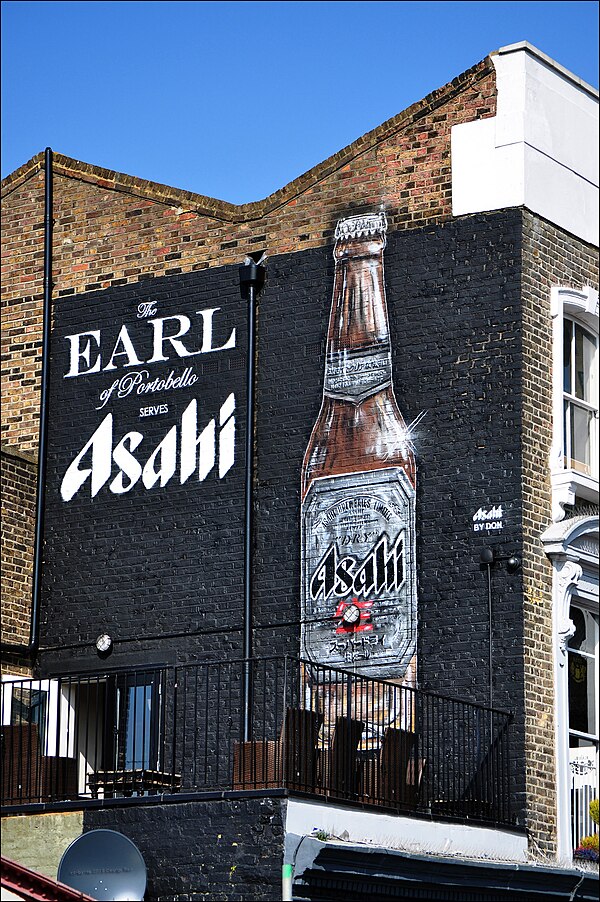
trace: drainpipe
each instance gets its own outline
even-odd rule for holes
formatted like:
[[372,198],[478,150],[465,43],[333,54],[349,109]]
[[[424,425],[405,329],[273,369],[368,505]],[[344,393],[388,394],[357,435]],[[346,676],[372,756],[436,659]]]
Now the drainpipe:
[[243,666],[242,701],[243,721],[243,741],[249,741],[252,731],[251,715],[252,699],[252,651],[253,627],[252,594],[253,489],[254,463],[255,368],[256,338],[256,302],[265,282],[266,272],[264,265],[265,255],[262,251],[247,256],[243,265],[239,269],[240,289],[242,298],[248,302],[248,328],[246,385],[247,389],[246,421],[245,470],[244,573],[244,601]]
[[45,152],[44,246],[43,295],[43,326],[41,356],[42,368],[40,394],[40,411],[38,453],[36,511],[34,556],[32,586],[32,600],[29,644],[1,643],[1,651],[33,656],[37,650],[39,642],[39,609],[44,530],[44,506],[46,475],[47,434],[48,430],[47,411],[49,388],[50,358],[50,340],[52,285],[52,239],[53,217],[53,174],[52,170],[53,154],[49,146]]
[[489,708],[493,708],[493,625],[493,610],[492,593],[491,568],[495,561],[496,557],[493,549],[488,547],[481,548],[480,559],[481,566],[487,568],[488,623],[488,666],[489,688]]

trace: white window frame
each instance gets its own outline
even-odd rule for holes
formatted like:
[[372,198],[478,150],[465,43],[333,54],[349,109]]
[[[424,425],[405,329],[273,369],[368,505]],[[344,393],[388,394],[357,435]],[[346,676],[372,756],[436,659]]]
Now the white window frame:
[[[565,467],[564,426],[563,348],[565,319],[574,321],[596,337],[596,359],[593,363],[598,374],[598,341],[599,333],[598,292],[589,286],[581,290],[558,286],[551,289],[553,388],[553,435],[550,459],[550,471],[552,491],[552,514],[554,522],[565,518],[565,505],[573,505],[577,499],[598,503],[600,498],[598,476],[584,473],[577,469]],[[595,446],[597,451],[598,421],[598,402],[596,398],[595,408]]]
[[[584,767],[586,771],[572,772],[571,777],[572,790],[578,794],[578,803],[573,807],[573,794],[571,798],[572,845],[575,849],[583,837],[595,832],[594,824],[589,814],[588,805],[592,798],[597,798],[598,758],[599,745],[597,699],[598,663],[598,606],[593,604],[575,594],[571,598],[571,611],[575,608],[582,612],[589,628],[592,620],[595,640],[593,651],[586,651],[571,649],[569,644],[571,636],[567,639],[567,661],[570,655],[583,659],[593,668],[593,678],[596,689],[593,699],[594,709],[594,732],[582,732],[572,728],[569,721],[569,757],[570,767]],[[589,744],[579,748],[579,754],[575,754],[571,748],[571,737],[584,741]],[[590,699],[588,694],[588,708],[590,705]],[[569,675],[567,675],[567,683],[569,686]]]
[[74,740],[73,731],[61,730],[59,734],[58,716],[60,712],[61,724],[74,724],[75,708],[66,686],[60,687],[59,681],[50,679],[36,680],[30,677],[10,675],[2,675],[1,720],[3,726],[11,724],[12,714],[13,691],[14,687],[43,692],[47,695],[44,729],[45,738],[41,751],[44,756],[74,757]]
[[569,616],[571,603],[597,614],[599,609],[598,582],[599,554],[599,530],[598,517],[581,515],[552,525],[541,536],[545,552],[553,563],[553,633],[554,655],[555,712],[555,754],[557,785],[556,809],[557,817],[557,856],[560,863],[571,866],[573,854],[571,831],[571,777],[569,735],[568,667],[568,643],[576,628]]

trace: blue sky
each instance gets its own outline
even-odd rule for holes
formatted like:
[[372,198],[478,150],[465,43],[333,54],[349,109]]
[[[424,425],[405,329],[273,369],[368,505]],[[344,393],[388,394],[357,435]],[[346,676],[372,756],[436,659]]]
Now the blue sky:
[[11,172],[47,146],[79,160],[236,203],[261,199],[484,58],[492,50],[525,39],[586,81],[598,86],[598,4],[594,2],[375,2],[172,2],[33,2],[8,0],[2,3],[2,177]]

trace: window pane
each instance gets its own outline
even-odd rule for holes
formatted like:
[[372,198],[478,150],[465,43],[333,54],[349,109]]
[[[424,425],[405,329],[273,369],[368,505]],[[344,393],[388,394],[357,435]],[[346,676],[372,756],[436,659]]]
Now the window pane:
[[571,356],[572,334],[572,328],[573,324],[568,320],[564,320],[563,345],[563,379],[564,391],[571,394]]
[[597,831],[590,815],[589,806],[592,799],[597,797],[597,761],[598,743],[592,740],[580,738],[571,734],[569,738],[570,753],[569,751],[571,778],[571,807],[573,848],[577,848],[583,838]]
[[569,640],[568,645],[569,649],[578,650],[593,655],[596,651],[598,627],[597,617],[591,612],[572,605],[569,611],[569,617],[572,621],[575,627],[575,633]]
[[136,769],[149,767],[152,686],[147,685],[139,685],[128,689],[128,701],[126,730],[125,769]]
[[575,634],[569,639],[568,644],[569,649],[580,650],[586,639],[586,627],[583,610],[572,606],[569,611],[569,616],[575,627]]
[[595,346],[595,339],[579,325],[575,325],[575,375],[576,379],[575,392],[577,398],[593,403],[593,388],[592,383]]
[[570,469],[571,466],[571,460],[572,456],[571,451],[571,426],[570,403],[565,400],[563,406],[564,410],[563,419],[563,444],[565,460],[565,466]]
[[573,404],[571,406],[571,458],[575,461],[579,463],[586,472],[590,472],[591,456],[591,431],[593,423],[593,416],[590,411],[580,408]]
[[580,732],[594,734],[596,730],[595,703],[594,660],[572,652],[568,654],[569,662],[568,682],[569,686],[569,728]]
[[44,747],[47,703],[47,693],[42,690],[21,687],[17,685],[13,690],[11,710],[11,724],[33,724],[37,725],[42,748]]

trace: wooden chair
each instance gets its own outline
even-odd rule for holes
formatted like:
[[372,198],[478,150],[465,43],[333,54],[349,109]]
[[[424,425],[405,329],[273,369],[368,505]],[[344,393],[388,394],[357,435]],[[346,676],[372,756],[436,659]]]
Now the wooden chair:
[[322,715],[312,710],[288,707],[286,713],[279,740],[257,740],[234,743],[233,768],[233,789],[260,789],[278,786],[284,786],[301,791],[312,791],[316,784],[317,752],[318,735],[323,719]]
[[77,776],[77,761],[73,758],[42,755],[39,733],[37,724],[33,723],[1,726],[1,761],[2,805],[45,802],[56,800],[78,798]]
[[412,732],[397,728],[390,727],[385,731],[378,758],[363,762],[361,794],[364,800],[374,804],[413,809],[417,807],[426,759],[417,756],[416,735]]
[[322,758],[320,788],[321,792],[344,798],[354,797],[358,794],[360,774],[357,757],[357,751],[365,726],[364,722],[353,719],[346,716],[341,716],[336,719],[333,736],[330,748],[322,751]]
[[1,726],[1,755],[2,805],[21,804],[40,801],[41,792],[41,751],[37,724],[24,724],[20,725]]

